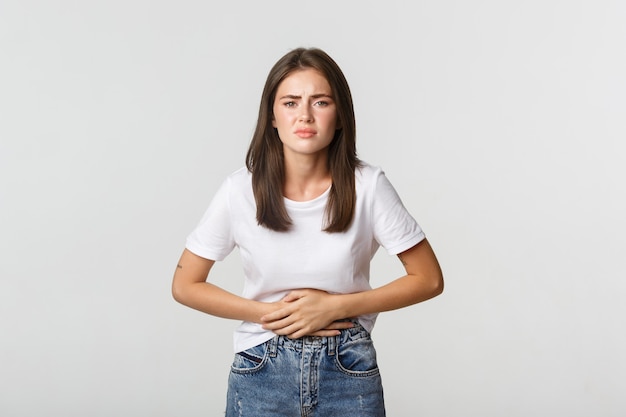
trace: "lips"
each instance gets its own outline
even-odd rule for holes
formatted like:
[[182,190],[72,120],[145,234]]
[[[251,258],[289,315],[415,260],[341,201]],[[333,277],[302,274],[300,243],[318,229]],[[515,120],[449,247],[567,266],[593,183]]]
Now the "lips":
[[314,129],[308,128],[298,128],[300,129],[296,129],[295,134],[299,137],[304,138],[308,138],[312,137],[317,133]]

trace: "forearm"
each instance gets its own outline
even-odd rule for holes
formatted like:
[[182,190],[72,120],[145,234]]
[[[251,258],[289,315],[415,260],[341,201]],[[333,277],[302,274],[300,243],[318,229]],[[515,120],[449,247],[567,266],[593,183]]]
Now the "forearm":
[[406,275],[378,288],[358,293],[342,295],[337,299],[339,312],[346,317],[354,317],[365,314],[383,312],[397,309],[425,301],[438,295],[443,291],[443,274],[433,251],[428,241],[425,239],[413,247],[399,254],[398,257],[403,264],[406,271]]
[[270,311],[270,304],[247,299],[233,294],[213,284],[206,282],[208,276],[215,261],[203,258],[185,249],[182,254],[174,274],[172,285],[172,294],[175,300],[184,305],[211,315],[224,318],[255,322],[259,322],[261,316]]
[[227,291],[213,284],[205,282],[196,282],[183,285],[173,285],[173,295],[176,301],[191,308],[217,317],[254,322],[259,322],[261,316],[269,311],[269,304],[243,298]]
[[411,275],[406,275],[395,280],[381,287],[374,289],[356,293],[338,295],[336,300],[337,306],[337,315],[343,317],[355,317],[366,314],[384,312],[398,309],[422,302],[439,295],[442,291],[442,281],[428,277],[423,277]]

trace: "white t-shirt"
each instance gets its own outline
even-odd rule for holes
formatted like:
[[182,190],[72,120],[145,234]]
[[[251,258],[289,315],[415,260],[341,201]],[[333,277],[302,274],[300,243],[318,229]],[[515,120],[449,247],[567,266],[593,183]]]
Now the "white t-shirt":
[[[405,208],[395,190],[380,168],[364,163],[356,172],[356,208],[353,223],[347,231],[342,233],[328,233],[323,231],[324,213],[329,191],[310,201],[300,202],[285,199],[285,206],[293,224],[288,232],[277,232],[258,225],[256,218],[256,205],[252,189],[250,172],[244,167],[229,175],[216,194],[198,226],[187,238],[186,248],[196,255],[217,261],[223,260],[235,247],[239,247],[244,273],[243,297],[265,302],[276,302],[293,289],[312,288],[334,293],[351,293],[369,290],[370,261],[379,247],[384,247],[390,255],[396,255],[414,246],[425,237],[421,228]],[[243,322],[234,332],[234,350],[239,352],[269,340],[275,335],[255,323]],[[370,332],[373,328],[377,314],[368,314],[357,319]]]

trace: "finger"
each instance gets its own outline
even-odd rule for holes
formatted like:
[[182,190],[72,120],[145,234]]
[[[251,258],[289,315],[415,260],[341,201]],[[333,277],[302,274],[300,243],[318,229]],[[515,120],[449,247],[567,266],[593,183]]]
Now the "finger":
[[289,309],[287,309],[283,308],[270,313],[266,314],[260,318],[261,322],[267,323],[272,322],[274,322],[278,320],[284,319],[290,316],[291,312]]
[[306,336],[326,337],[331,337],[340,335],[342,333],[338,330],[330,330],[324,329],[309,334]]
[[296,339],[306,335],[307,331],[305,331],[301,328],[295,324],[292,324],[287,326],[278,328],[272,330],[275,334],[289,337],[290,338]]
[[352,328],[356,325],[353,322],[349,321],[335,321],[337,322],[333,322],[327,326],[324,330],[342,330]]
[[291,292],[284,296],[281,301],[286,302],[292,302],[297,300],[301,298],[302,296],[296,291],[291,291]]
[[[262,324],[262,328],[266,330],[270,330],[273,331],[278,334],[277,331],[288,328],[289,326],[293,325],[292,321],[287,318],[283,318],[285,319],[281,319],[273,321],[266,322]],[[287,334],[290,332],[283,332],[279,334]],[[294,329],[293,328],[292,332],[296,330]]]

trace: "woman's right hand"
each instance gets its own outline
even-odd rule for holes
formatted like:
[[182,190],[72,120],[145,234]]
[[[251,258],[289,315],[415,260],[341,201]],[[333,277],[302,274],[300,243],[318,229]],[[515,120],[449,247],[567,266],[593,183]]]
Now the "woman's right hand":
[[278,302],[270,304],[276,309],[260,318],[264,329],[271,330],[278,335],[284,335],[294,339],[306,336],[335,336],[339,334],[340,330],[353,327],[353,323],[343,320],[346,318],[337,316],[338,309],[335,304],[339,301],[340,295],[330,294],[324,291],[312,289],[293,290]]

